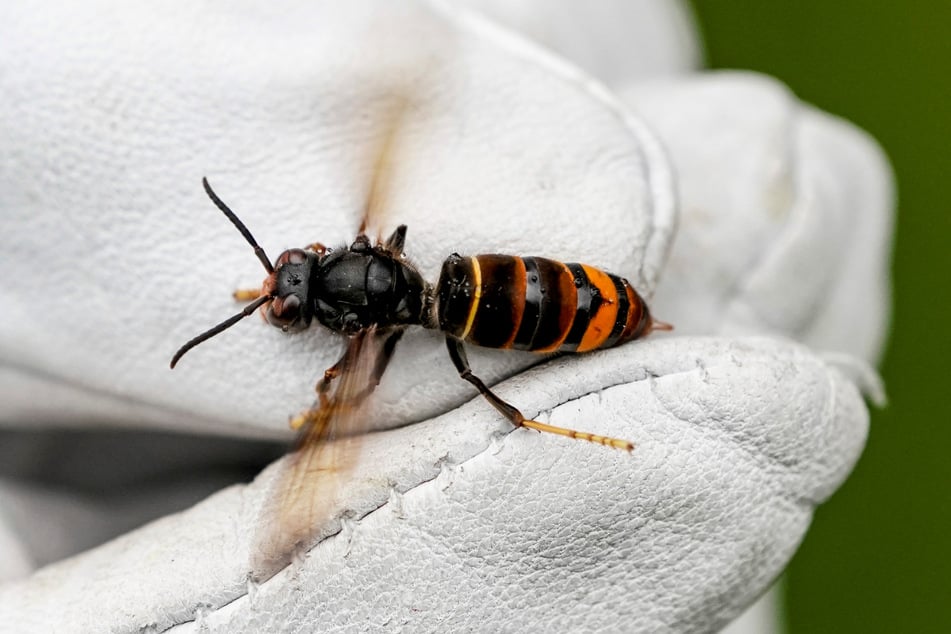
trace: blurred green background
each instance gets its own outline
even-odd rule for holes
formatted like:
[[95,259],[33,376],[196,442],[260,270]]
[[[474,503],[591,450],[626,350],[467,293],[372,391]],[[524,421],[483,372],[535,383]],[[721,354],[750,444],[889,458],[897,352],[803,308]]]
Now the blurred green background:
[[715,68],[749,68],[771,74],[786,82],[801,98],[856,123],[877,138],[892,161],[898,185],[898,213],[894,260],[892,333],[881,368],[891,401],[885,410],[872,412],[870,442],[855,472],[833,499],[818,510],[813,526],[787,573],[786,604],[788,632],[951,632],[951,403],[948,364],[951,357],[951,302],[945,276],[951,271],[951,192],[951,2],[944,0],[883,1],[879,0],[731,0],[691,0],[706,42],[708,64]]

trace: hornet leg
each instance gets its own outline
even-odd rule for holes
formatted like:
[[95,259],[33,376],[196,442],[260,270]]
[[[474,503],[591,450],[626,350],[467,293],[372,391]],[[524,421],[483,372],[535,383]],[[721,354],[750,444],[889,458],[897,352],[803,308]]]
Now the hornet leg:
[[292,429],[297,430],[309,421],[316,419],[317,414],[323,409],[330,406],[330,398],[329,393],[331,385],[335,379],[351,371],[354,363],[359,363],[366,337],[382,338],[383,342],[366,383],[359,391],[345,385],[333,397],[336,406],[346,405],[357,406],[373,392],[379,383],[392,357],[398,342],[404,333],[403,328],[389,332],[361,333],[352,338],[342,357],[332,366],[326,370],[323,377],[316,383],[315,390],[319,399],[312,408],[293,418],[290,423]]
[[236,301],[243,302],[258,299],[261,295],[261,289],[238,289],[233,292],[233,297]]
[[450,356],[461,378],[474,385],[485,398],[508,420],[516,427],[527,427],[541,432],[545,432],[591,442],[632,452],[634,446],[631,442],[550,425],[525,418],[519,410],[496,395],[476,376],[472,372],[461,340],[446,336],[446,342]]

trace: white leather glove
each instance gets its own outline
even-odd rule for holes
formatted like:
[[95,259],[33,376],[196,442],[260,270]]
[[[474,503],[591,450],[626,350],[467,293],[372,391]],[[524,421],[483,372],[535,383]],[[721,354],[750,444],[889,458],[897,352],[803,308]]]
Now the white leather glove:
[[[431,282],[448,253],[505,252],[587,262],[624,275],[646,295],[658,284],[652,312],[677,326],[676,333],[608,351],[553,361],[501,382],[497,391],[531,416],[637,442],[632,455],[510,427],[456,375],[437,333],[408,333],[373,401],[374,434],[365,441],[363,459],[341,496],[338,517],[319,530],[333,535],[260,587],[247,582],[250,540],[273,468],[248,486],[233,486],[186,510],[0,588],[0,629],[65,631],[347,629],[461,630],[711,630],[730,620],[779,574],[807,528],[811,513],[845,478],[863,446],[868,415],[857,389],[870,381],[861,362],[878,354],[887,303],[885,264],[891,204],[887,167],[874,145],[847,125],[803,107],[769,80],[735,74],[615,87],[639,118],[583,73],[519,37],[453,7],[369,2],[348,6],[301,3],[276,14],[269,8],[129,8],[125,4],[3,11],[3,102],[4,168],[0,173],[0,230],[6,239],[0,339],[1,415],[7,426],[115,424],[245,436],[287,437],[286,417],[311,404],[313,382],[340,354],[341,339],[319,329],[291,338],[253,318],[195,349],[173,373],[165,365],[179,343],[236,311],[228,293],[263,277],[249,248],[204,197],[197,179],[206,174],[273,258],[284,247],[352,239],[370,178],[370,154],[393,91],[410,84],[417,92],[386,222],[409,224],[407,252]],[[143,512],[125,501],[117,508],[8,478],[0,492],[0,573],[11,579],[33,568],[48,530],[64,551],[105,529],[92,519],[95,510],[116,525]],[[492,383],[538,360],[528,355],[469,349],[474,371]],[[118,442],[99,468],[105,473],[146,459]],[[218,480],[190,464],[179,487],[210,490]],[[164,508],[175,508],[167,482],[137,491]],[[675,41],[684,30],[660,21],[657,42]],[[816,355],[818,348],[835,350],[836,364]],[[207,454],[232,456],[241,450],[225,446]],[[683,214],[674,235],[676,196]]]

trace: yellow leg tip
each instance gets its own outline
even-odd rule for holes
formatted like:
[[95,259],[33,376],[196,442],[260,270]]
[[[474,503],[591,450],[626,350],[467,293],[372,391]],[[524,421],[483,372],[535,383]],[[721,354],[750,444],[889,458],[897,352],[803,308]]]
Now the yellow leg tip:
[[524,420],[522,425],[540,432],[545,432],[568,437],[573,439],[582,440],[625,451],[630,452],[634,450],[634,444],[625,440],[602,436],[551,425],[532,420]]
[[635,447],[634,443],[627,441],[616,439],[610,439],[611,441],[610,446],[625,451],[629,453],[633,451]]
[[261,296],[261,291],[253,289],[238,289],[233,292],[233,298],[237,301],[249,301],[257,299]]

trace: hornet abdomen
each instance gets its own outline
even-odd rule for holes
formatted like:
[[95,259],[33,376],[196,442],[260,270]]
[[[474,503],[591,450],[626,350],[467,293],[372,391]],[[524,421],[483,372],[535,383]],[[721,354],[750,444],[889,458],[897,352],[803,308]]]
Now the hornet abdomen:
[[479,346],[540,352],[582,352],[611,347],[647,334],[652,322],[646,303],[625,279],[588,265],[561,262],[539,257],[523,257],[491,254],[466,257],[454,255],[445,261],[436,287],[437,315],[440,329],[457,338]]

